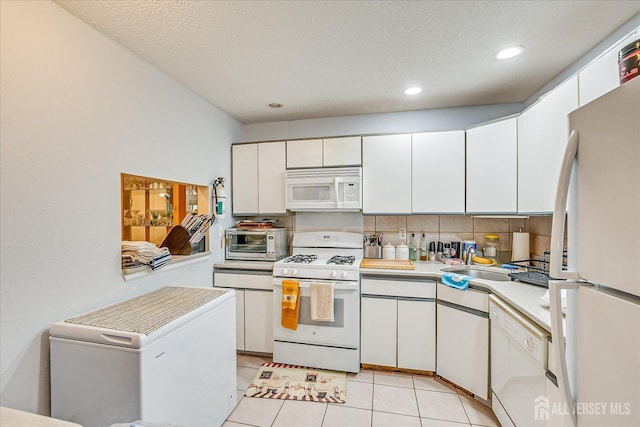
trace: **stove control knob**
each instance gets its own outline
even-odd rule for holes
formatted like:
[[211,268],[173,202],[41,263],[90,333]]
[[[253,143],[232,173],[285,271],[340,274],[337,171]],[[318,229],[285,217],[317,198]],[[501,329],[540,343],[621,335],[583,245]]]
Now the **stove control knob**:
[[287,268],[283,268],[285,269],[282,269],[282,275],[286,276],[287,274],[288,276],[289,270]]
[[294,268],[291,273],[293,276],[299,275],[298,274],[298,270]]
[[336,278],[338,275],[337,271],[331,271],[330,276],[332,278]]
[[341,278],[346,279],[348,277],[348,273],[347,271],[343,271],[341,274]]

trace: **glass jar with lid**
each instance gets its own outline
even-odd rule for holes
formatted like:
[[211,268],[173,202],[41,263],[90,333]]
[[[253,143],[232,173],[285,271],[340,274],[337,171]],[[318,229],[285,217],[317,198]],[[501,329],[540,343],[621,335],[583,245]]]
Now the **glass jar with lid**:
[[488,258],[495,259],[497,258],[497,256],[499,245],[499,236],[496,234],[486,234],[485,239],[484,256]]

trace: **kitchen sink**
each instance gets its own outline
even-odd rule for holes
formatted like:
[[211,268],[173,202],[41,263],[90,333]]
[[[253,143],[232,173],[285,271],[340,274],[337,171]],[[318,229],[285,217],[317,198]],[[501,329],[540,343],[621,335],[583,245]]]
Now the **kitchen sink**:
[[455,273],[457,274],[470,276],[481,279],[497,281],[511,281],[511,278],[506,274],[500,273],[477,269],[465,267],[454,267],[443,269],[442,271]]

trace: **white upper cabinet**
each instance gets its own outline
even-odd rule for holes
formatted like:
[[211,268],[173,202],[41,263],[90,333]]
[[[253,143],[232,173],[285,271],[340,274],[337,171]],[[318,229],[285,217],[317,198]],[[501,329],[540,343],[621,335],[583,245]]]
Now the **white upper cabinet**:
[[326,139],[323,140],[323,166],[345,166],[349,165],[354,166],[360,166],[362,162],[361,137],[357,136],[355,137],[346,137]]
[[287,141],[287,168],[321,167],[326,166],[357,166],[361,165],[361,136],[349,137],[323,139],[297,140]]
[[285,201],[285,185],[284,181],[286,156],[284,141],[276,142],[232,145],[232,207],[233,215],[279,214],[286,214]]
[[248,144],[232,145],[232,210],[234,215],[245,214],[257,214],[259,210],[258,207],[258,143],[254,144]]
[[578,77],[574,76],[550,92],[538,102],[518,117],[518,212],[523,214],[534,213],[549,213],[553,211],[557,183],[560,169],[569,134],[568,123],[568,114],[578,107]]
[[399,134],[397,135],[388,135],[363,137],[362,145],[363,159],[363,214],[411,214],[411,134]]
[[517,118],[513,117],[467,130],[466,137],[466,212],[471,213],[515,213],[517,209]]
[[286,214],[285,198],[286,143],[283,140],[279,142],[271,142],[259,144],[258,160],[259,179],[258,183],[259,193],[258,197],[260,214]]
[[[420,133],[412,135],[411,190],[412,212],[418,214],[440,213],[447,214],[454,213],[465,214],[465,131],[454,131]],[[390,156],[394,155],[395,147],[390,147],[385,155]],[[395,190],[401,193],[406,191],[403,187]]]
[[623,40],[602,56],[590,64],[578,74],[579,82],[579,99],[580,107],[612,90],[619,86],[619,79],[618,52],[622,48],[635,40],[637,36],[634,34]]
[[311,140],[303,140],[287,141],[287,168],[310,167],[323,167],[323,139],[313,139]]

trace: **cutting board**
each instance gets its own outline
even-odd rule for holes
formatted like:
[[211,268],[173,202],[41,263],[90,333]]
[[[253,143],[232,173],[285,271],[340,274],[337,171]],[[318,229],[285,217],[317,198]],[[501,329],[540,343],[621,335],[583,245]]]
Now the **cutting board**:
[[411,270],[415,270],[415,266],[412,261],[408,260],[390,260],[369,258],[365,258],[361,261],[360,268],[385,269],[392,269]]

